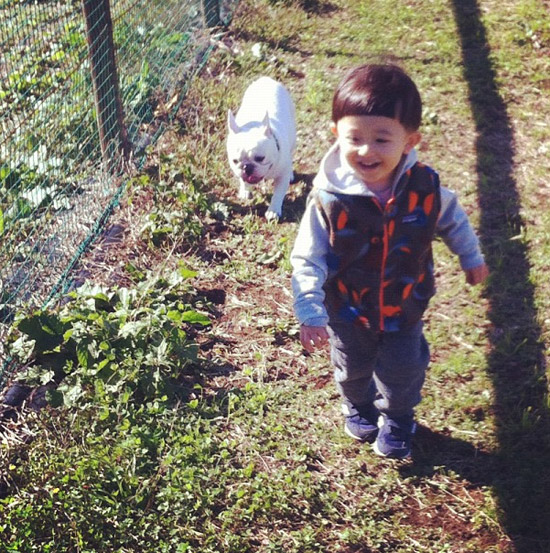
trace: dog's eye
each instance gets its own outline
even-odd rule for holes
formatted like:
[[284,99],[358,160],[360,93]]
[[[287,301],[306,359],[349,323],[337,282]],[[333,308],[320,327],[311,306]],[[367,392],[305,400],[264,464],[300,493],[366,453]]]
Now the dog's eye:
[[239,160],[237,159],[233,159],[232,161],[236,166],[239,162]]
[[253,159],[257,162],[260,163],[264,161],[265,160],[265,156],[257,156]]

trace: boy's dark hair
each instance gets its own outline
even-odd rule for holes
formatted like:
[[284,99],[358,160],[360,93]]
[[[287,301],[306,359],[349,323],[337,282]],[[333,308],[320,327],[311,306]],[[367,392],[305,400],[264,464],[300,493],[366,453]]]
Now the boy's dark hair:
[[338,86],[333,98],[332,111],[332,119],[335,124],[345,116],[363,115],[382,116],[396,118],[408,131],[416,131],[420,127],[422,110],[422,104],[419,92],[413,81],[400,67],[390,64],[366,64],[355,68],[348,72]]

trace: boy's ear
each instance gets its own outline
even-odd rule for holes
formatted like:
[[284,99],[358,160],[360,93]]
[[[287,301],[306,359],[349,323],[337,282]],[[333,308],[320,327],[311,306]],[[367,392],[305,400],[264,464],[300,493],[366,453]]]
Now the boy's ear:
[[405,154],[408,154],[414,147],[418,145],[421,140],[421,134],[419,131],[415,131],[411,133],[410,133],[407,140],[405,147]]
[[330,128],[332,133],[337,137],[338,136],[337,125],[333,122],[331,122]]

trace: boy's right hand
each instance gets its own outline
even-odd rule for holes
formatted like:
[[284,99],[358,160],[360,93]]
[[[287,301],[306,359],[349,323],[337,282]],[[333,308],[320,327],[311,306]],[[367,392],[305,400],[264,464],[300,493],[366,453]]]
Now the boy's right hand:
[[300,340],[302,345],[305,350],[311,353],[317,348],[322,346],[328,342],[329,336],[325,327],[319,326],[313,326],[301,325],[300,330]]
[[482,283],[489,275],[489,270],[486,264],[484,262],[483,264],[473,268],[465,271],[466,279],[467,283],[471,285],[476,285]]

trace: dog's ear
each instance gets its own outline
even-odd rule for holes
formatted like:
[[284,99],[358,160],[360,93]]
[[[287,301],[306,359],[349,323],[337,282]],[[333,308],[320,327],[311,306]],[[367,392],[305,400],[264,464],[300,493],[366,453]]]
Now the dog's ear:
[[265,129],[265,135],[269,137],[273,134],[272,131],[268,112],[266,112],[266,114],[262,123]]
[[232,111],[229,108],[228,113],[228,119],[227,117],[228,126],[229,130],[234,133],[239,133],[240,129],[236,121]]

